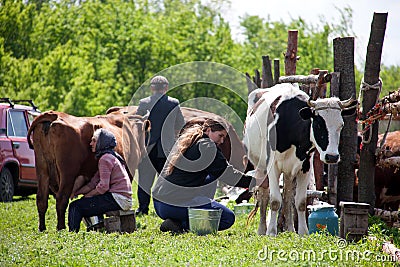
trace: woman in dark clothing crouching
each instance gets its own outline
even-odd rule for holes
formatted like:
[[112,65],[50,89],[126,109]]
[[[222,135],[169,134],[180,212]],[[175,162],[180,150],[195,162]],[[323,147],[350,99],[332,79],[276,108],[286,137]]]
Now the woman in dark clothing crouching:
[[231,210],[213,199],[217,186],[217,178],[228,184],[246,188],[248,187],[252,178],[235,169],[229,164],[219,148],[217,146],[223,142],[227,135],[226,126],[222,123],[208,118],[203,125],[195,125],[188,128],[181,134],[167,160],[167,162],[152,191],[154,206],[159,217],[165,220],[160,226],[160,230],[164,232],[169,231],[178,233],[183,232],[189,229],[188,207],[194,208],[215,209],[222,209],[221,219],[218,230],[224,230],[230,228],[235,221],[235,215]]

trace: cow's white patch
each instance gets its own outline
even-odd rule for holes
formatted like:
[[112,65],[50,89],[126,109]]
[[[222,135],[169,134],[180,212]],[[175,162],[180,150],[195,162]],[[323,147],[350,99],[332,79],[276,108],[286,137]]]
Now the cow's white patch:
[[315,101],[315,116],[319,115],[324,119],[328,133],[328,145],[326,149],[321,148],[316,141],[315,134],[311,128],[311,140],[320,154],[320,160],[326,163],[326,155],[335,155],[339,156],[338,145],[339,147],[340,135],[341,131],[344,125],[343,119],[341,115],[341,109],[339,105],[339,99],[334,97],[332,98],[319,99]]
[[282,153],[278,152],[275,153],[275,164],[280,172],[286,175],[293,177],[301,170],[302,166],[302,161],[301,161],[297,158],[295,154],[296,152],[296,147],[292,145],[291,148]]

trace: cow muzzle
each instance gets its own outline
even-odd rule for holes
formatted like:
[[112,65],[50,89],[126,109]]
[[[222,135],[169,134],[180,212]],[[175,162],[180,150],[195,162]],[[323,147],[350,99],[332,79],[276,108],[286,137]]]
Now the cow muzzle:
[[339,161],[339,154],[326,154],[325,157],[325,163],[331,164],[336,163]]

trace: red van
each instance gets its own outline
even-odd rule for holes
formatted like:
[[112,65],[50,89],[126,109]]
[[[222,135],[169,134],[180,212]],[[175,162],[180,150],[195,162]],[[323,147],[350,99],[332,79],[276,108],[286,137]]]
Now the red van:
[[[12,100],[8,98],[0,98],[0,201],[5,202],[12,201],[14,195],[25,195],[35,193],[37,188],[37,181],[36,176],[34,151],[29,148],[27,141],[27,132],[34,118],[41,113],[34,104],[32,100]],[[18,104],[23,102],[31,104],[29,106]]]

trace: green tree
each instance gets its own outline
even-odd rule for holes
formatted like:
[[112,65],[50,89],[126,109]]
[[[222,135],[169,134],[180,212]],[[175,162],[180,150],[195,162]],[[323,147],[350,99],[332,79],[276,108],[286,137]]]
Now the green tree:
[[[314,67],[331,70],[333,58],[332,51],[332,38],[351,34],[352,11],[348,8],[339,11],[341,15],[338,22],[326,22],[322,16],[320,24],[312,25],[299,18],[287,23],[260,18],[256,16],[245,16],[241,22],[245,38],[243,42],[233,41],[230,26],[221,15],[221,8],[229,4],[228,0],[216,0],[206,4],[199,0],[141,0],[127,1],[109,0],[105,1],[95,0],[81,1],[59,0],[0,0],[0,95],[15,98],[33,98],[43,111],[50,109],[67,112],[76,115],[89,116],[105,112],[110,106],[127,105],[138,88],[155,74],[174,65],[196,61],[216,62],[231,66],[244,73],[261,67],[261,56],[266,54],[273,58],[282,59],[287,46],[287,30],[296,28],[299,32],[298,54],[301,58],[296,69],[299,74],[306,74]],[[179,87],[168,93],[182,102],[193,98],[204,97],[217,99],[234,108],[241,118],[245,118],[246,106],[242,98],[217,84],[195,83]],[[392,90],[398,87],[396,83],[397,67],[382,68],[383,87]],[[362,75],[356,70],[357,83]],[[240,93],[245,94],[247,88],[239,88]],[[210,74],[214,70],[205,70]],[[230,77],[220,76],[224,80]]]
[[380,95],[380,97],[386,96],[387,95],[391,92],[397,91],[400,87],[399,76],[400,78],[400,66],[382,66],[381,69],[380,76],[383,82],[382,91]]

